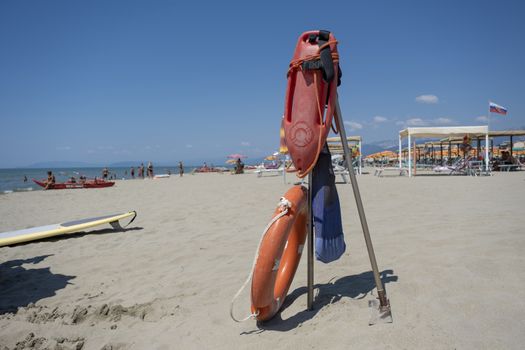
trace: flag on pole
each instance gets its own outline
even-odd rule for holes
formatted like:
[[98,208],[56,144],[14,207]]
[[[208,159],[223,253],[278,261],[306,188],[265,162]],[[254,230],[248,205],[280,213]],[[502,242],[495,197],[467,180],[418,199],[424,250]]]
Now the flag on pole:
[[506,108],[495,103],[489,101],[489,112],[491,113],[495,113],[505,115],[507,114],[507,110]]

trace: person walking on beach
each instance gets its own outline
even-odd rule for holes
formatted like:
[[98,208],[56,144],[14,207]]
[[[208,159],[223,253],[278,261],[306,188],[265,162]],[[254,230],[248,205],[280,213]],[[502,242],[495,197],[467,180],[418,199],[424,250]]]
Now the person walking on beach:
[[135,178],[135,171],[134,167],[131,167],[130,172],[132,180],[133,179]]
[[108,177],[109,173],[109,171],[107,167],[103,167],[105,168],[102,171],[102,176],[104,181],[106,181]]
[[148,163],[147,172],[148,170],[148,177],[153,178],[154,174],[153,170],[153,166],[150,160]]
[[144,179],[144,166],[142,162],[139,168],[139,174],[138,174],[140,178]]
[[48,171],[47,173],[48,175],[47,180],[46,180],[44,189],[46,190],[50,189],[54,185],[56,181],[55,177],[52,172],[53,171]]
[[182,161],[179,161],[179,173],[180,177],[182,177],[184,173],[184,169]]
[[23,182],[26,183],[28,181],[27,176],[24,175],[24,177]]

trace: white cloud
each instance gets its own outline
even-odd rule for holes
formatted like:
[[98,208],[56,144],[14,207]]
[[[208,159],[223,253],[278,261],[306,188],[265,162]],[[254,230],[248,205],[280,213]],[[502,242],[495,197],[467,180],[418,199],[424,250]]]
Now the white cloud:
[[376,123],[380,123],[387,122],[388,120],[387,118],[380,116],[376,116],[373,118],[373,122]]
[[241,146],[245,147],[249,147],[251,145],[250,142],[244,141],[242,141],[241,144]]
[[437,104],[439,100],[437,96],[429,94],[430,95],[422,95],[418,96],[415,98],[416,102],[427,104]]
[[484,122],[488,122],[489,120],[489,118],[487,116],[483,115],[481,116],[479,116],[475,118],[477,120],[475,121]]
[[396,121],[395,124],[403,127],[419,127],[437,125],[455,125],[458,123],[454,119],[445,117],[441,117],[434,119],[425,119],[418,117],[414,117],[408,119],[404,121]]
[[185,147],[188,148],[193,148],[193,145],[189,144],[186,144]]
[[70,146],[58,146],[57,148],[56,146],[56,150],[61,151],[69,151],[73,148]]
[[350,131],[361,130],[363,127],[363,125],[357,122],[351,121],[345,121],[344,124],[348,125],[350,127]]
[[420,118],[411,118],[407,120],[406,119],[405,124],[408,126],[423,126],[428,125],[428,122]]
[[435,124],[442,125],[447,125],[455,124],[455,121],[449,118],[442,117],[434,120]]

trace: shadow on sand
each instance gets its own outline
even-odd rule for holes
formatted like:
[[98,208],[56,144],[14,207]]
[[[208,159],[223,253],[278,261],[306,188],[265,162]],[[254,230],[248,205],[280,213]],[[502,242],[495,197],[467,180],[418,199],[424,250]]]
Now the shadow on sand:
[[[266,330],[279,331],[288,331],[297,327],[306,321],[313,318],[324,306],[336,303],[344,297],[356,299],[361,299],[365,297],[374,290],[375,284],[372,272],[368,271],[360,274],[343,277],[336,280],[323,284],[315,284],[314,287],[318,292],[314,300],[313,310],[304,310],[286,319],[281,319],[281,312],[291,305],[298,298],[307,293],[307,287],[301,287],[288,294],[282,307],[275,317],[268,321],[258,323],[259,330],[242,333],[244,334],[259,333]],[[386,283],[397,282],[398,278],[391,269],[380,272],[382,282],[386,287]]]
[[[47,258],[53,255],[43,255],[28,259],[20,259],[8,261],[0,264],[0,315],[7,313],[16,312],[19,307],[24,307],[31,303],[35,303],[41,299],[56,295],[57,290],[63,289],[68,285],[70,280],[76,277],[52,273],[49,267],[43,268],[26,269],[21,265],[28,264],[38,264]],[[142,230],[142,227],[134,227],[116,231],[110,228],[61,235],[44,239],[16,244],[15,246],[31,244],[38,242],[53,242],[72,239],[77,239],[87,235],[103,235],[112,233],[117,234],[132,231]]]
[[132,227],[130,228],[125,228],[122,230],[116,230],[112,228],[106,228],[102,229],[85,231],[81,231],[73,233],[69,233],[50,237],[41,239],[14,244],[9,246],[21,246],[38,242],[55,242],[65,240],[81,238],[81,237],[93,235],[119,234],[124,233],[131,231],[143,230],[143,227]]
[[0,288],[2,296],[0,299],[0,315],[12,312],[16,312],[19,307],[27,306],[30,303],[34,303],[41,299],[56,295],[57,290],[65,288],[69,283],[68,281],[76,277],[52,273],[49,267],[27,269],[21,265],[28,264],[38,264],[47,258],[53,255],[43,255],[28,259],[21,259],[8,261],[0,264]]

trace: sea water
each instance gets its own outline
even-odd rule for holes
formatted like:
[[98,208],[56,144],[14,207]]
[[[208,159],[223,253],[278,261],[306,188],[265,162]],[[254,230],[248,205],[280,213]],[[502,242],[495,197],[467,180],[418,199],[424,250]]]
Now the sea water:
[[[21,192],[37,190],[43,189],[31,180],[33,179],[40,180],[47,179],[47,171],[52,170],[57,182],[64,182],[73,176],[78,179],[80,175],[90,178],[98,177],[101,180],[103,167],[95,167],[93,168],[62,168],[38,169],[34,168],[26,169],[21,168],[13,169],[0,169],[0,194],[8,194],[14,192]],[[110,177],[121,180],[131,180],[130,167],[117,167],[115,168],[108,168],[110,172]],[[154,169],[155,174],[166,174],[170,171],[172,175],[178,175],[179,171],[178,166],[166,167],[162,166]],[[184,167],[185,174],[189,174],[193,169],[193,167]],[[138,168],[135,166],[135,178],[138,178]],[[27,181],[23,180],[27,177]]]

